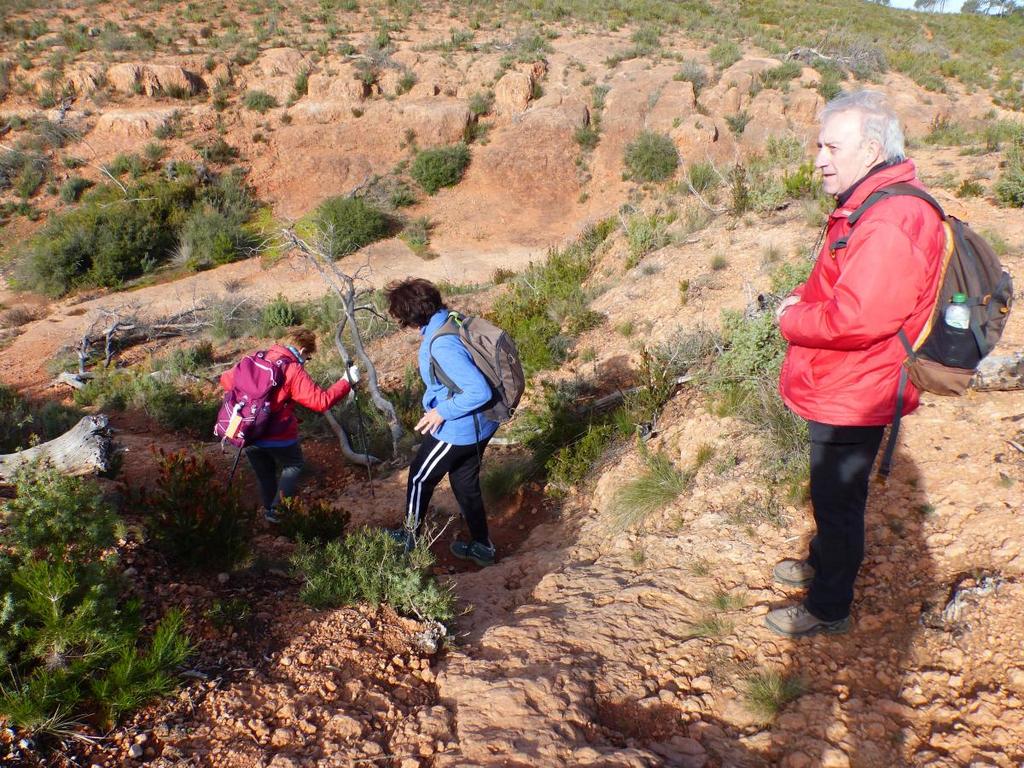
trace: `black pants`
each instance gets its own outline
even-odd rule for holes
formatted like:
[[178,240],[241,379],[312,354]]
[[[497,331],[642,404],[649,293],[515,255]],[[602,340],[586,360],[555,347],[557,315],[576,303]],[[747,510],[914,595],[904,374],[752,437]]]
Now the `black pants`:
[[833,621],[848,617],[853,599],[854,583],[864,556],[865,528],[865,514],[870,474],[885,428],[881,426],[865,427],[832,426],[811,421],[809,425],[810,437],[810,488],[817,531],[810,544],[809,564],[814,568],[814,578],[804,605],[811,613],[822,620]]
[[407,488],[405,528],[420,533],[425,513],[436,485],[447,473],[454,494],[473,540],[489,545],[489,536],[480,483],[480,459],[490,438],[482,440],[479,444],[456,445],[440,441],[431,435],[426,435],[410,467]]
[[[249,446],[244,450],[259,483],[261,503],[265,509],[273,509],[280,499],[292,497],[297,493],[299,479],[304,465],[304,461],[300,444],[297,442],[288,446],[274,447]],[[280,479],[277,478],[280,467]]]

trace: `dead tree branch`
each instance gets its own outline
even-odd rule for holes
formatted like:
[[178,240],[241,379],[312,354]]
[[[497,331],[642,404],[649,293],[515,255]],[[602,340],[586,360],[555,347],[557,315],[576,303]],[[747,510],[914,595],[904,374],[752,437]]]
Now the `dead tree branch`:
[[394,454],[398,454],[398,444],[403,432],[394,406],[381,392],[376,367],[367,355],[356,319],[356,314],[361,306],[360,302],[365,292],[357,290],[356,284],[363,276],[361,269],[351,276],[338,267],[330,248],[331,232],[321,233],[315,243],[308,242],[299,236],[292,227],[288,227],[280,231],[286,245],[302,254],[310,265],[314,267],[327,287],[339,298],[344,313],[335,331],[334,339],[336,347],[346,367],[353,365],[353,358],[344,342],[343,335],[346,328],[350,328],[350,334],[355,356],[366,371],[367,387],[374,405],[385,417],[389,424]]
[[37,461],[47,463],[66,475],[83,475],[109,471],[114,449],[112,435],[107,417],[103,413],[82,418],[75,427],[54,439],[31,448],[11,454],[0,455],[0,480],[10,480],[20,468]]

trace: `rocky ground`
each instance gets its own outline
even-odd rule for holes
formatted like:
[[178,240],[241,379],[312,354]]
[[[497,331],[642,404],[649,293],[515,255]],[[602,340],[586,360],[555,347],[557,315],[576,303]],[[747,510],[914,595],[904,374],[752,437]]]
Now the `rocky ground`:
[[[93,747],[72,747],[64,765],[321,766],[784,766],[788,768],[1015,766],[1024,764],[1024,582],[1024,453],[1024,399],[1019,392],[973,394],[952,400],[930,396],[905,424],[889,484],[873,487],[868,512],[868,549],[849,635],[791,641],[772,635],[761,623],[766,611],[798,596],[770,582],[776,560],[800,555],[813,526],[808,506],[787,503],[760,483],[765,444],[745,423],[715,415],[701,391],[685,386],[667,407],[651,444],[685,468],[710,451],[687,494],[631,532],[617,534],[608,521],[611,496],[641,465],[634,449],[624,449],[595,468],[590,484],[557,503],[529,488],[495,508],[500,564],[478,572],[444,557],[454,526],[436,543],[440,575],[453,579],[463,610],[442,650],[433,653],[417,623],[369,607],[315,613],[297,602],[297,585],[280,570],[291,545],[261,529],[262,567],[184,585],[151,564],[131,562],[137,588],[154,605],[188,604],[200,652],[179,697],[147,708]],[[643,127],[671,134],[686,162],[707,157],[725,164],[784,132],[807,139],[822,101],[809,68],[784,91],[750,88],[755,74],[776,64],[754,49],[699,93],[675,78],[679,62],[635,59],[610,67],[608,52],[628,45],[629,32],[561,35],[544,58],[496,69],[516,34],[497,29],[494,50],[431,51],[426,44],[449,34],[450,20],[440,15],[397,35],[393,60],[416,74],[416,85],[401,95],[391,72],[372,89],[354,87],[353,59],[332,53],[317,61],[305,95],[286,107],[297,73],[311,62],[309,50],[270,48],[246,65],[190,53],[144,61],[80,62],[69,118],[85,138],[70,150],[99,161],[143,147],[180,110],[189,128],[169,144],[182,154],[221,119],[228,142],[241,148],[258,191],[281,216],[299,216],[325,196],[343,193],[408,156],[403,133],[411,128],[420,147],[451,143],[472,123],[469,96],[493,87],[496,107],[464,181],[413,209],[436,221],[434,261],[421,261],[399,239],[377,243],[343,264],[369,264],[374,285],[409,273],[461,283],[488,281],[496,267],[517,269],[624,203],[685,209],[692,202],[623,181],[622,149]],[[593,358],[578,357],[557,374],[617,382],[637,360],[636,341],[666,341],[676,330],[717,323],[722,308],[742,308],[767,284],[768,250],[787,258],[815,238],[803,212],[791,208],[742,220],[723,215],[695,235],[682,235],[629,270],[621,236],[605,251],[595,281],[603,289],[592,304],[609,319],[578,342]],[[78,338],[103,309],[131,306],[160,316],[207,295],[308,298],[323,293],[319,279],[287,258],[269,267],[252,260],[122,294],[97,294],[52,302],[3,290],[0,302],[36,313],[4,350],[4,379],[35,395],[56,396],[44,363]],[[882,80],[904,117],[922,175],[949,211],[1003,238],[1010,270],[1024,277],[1024,212],[996,207],[988,197],[958,199],[951,191],[962,177],[995,178],[999,153],[969,156],[919,143],[934,118],[955,109],[968,127],[983,124],[993,105],[984,92],[926,93],[897,74]],[[363,474],[341,466],[331,443],[309,444],[314,471],[307,488],[351,512],[354,524],[392,524],[405,488],[401,469],[377,478],[372,500]],[[238,93],[258,88],[277,95],[281,105],[264,116],[235,107],[218,116],[207,102],[169,99],[163,81],[197,87],[189,74],[213,84],[228,72]],[[767,670],[801,679],[804,693],[772,719],[751,711],[748,682]],[[130,418],[120,425],[128,453],[127,477],[146,476],[150,445],[190,444]],[[572,137],[594,117],[591,84],[608,85],[598,147],[585,156]],[[413,341],[399,335],[373,352],[386,376],[400,377]],[[251,608],[244,620],[218,624],[207,615],[214,601],[237,600]],[[1024,348],[1024,323],[1019,307],[1004,336],[1003,349]],[[710,67],[706,50],[676,34],[671,49]],[[27,98],[0,103],[0,119],[34,111]],[[724,120],[743,108],[753,119],[737,139]],[[19,220],[4,231],[19,238],[32,226]],[[440,510],[456,509],[446,489],[436,499]],[[689,301],[680,305],[680,281],[690,285]]]

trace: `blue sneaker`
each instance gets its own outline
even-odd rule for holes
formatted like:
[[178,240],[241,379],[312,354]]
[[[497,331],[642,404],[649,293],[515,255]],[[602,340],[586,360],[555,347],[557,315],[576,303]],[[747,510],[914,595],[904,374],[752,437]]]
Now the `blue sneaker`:
[[281,521],[276,508],[272,507],[264,510],[264,518],[266,522],[272,525],[278,525]]
[[472,561],[479,566],[484,567],[495,564],[496,560],[496,550],[492,543],[485,544],[475,541],[471,542],[453,541],[450,546],[450,550],[453,555],[458,558]]

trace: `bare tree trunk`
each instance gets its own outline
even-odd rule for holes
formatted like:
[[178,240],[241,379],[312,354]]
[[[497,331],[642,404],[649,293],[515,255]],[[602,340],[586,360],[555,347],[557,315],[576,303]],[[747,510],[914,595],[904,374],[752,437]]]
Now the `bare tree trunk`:
[[41,461],[68,475],[81,475],[105,472],[110,469],[110,461],[113,454],[113,443],[107,417],[102,414],[83,417],[76,426],[54,439],[14,454],[0,455],[0,480],[10,480],[21,467],[36,461]]
[[381,462],[378,458],[366,453],[361,454],[354,451],[352,447],[347,434],[344,429],[336,419],[331,411],[328,410],[323,413],[325,419],[338,439],[341,452],[346,459],[355,464],[365,466],[369,466]]
[[1007,355],[991,356],[984,359],[979,366],[976,374],[971,382],[971,388],[977,391],[1000,391],[1024,389],[1024,353],[1015,352]]
[[337,267],[328,247],[308,243],[298,236],[293,229],[285,228],[281,233],[287,243],[305,256],[308,262],[317,270],[324,282],[340,299],[343,311],[343,318],[336,329],[334,339],[336,347],[346,367],[352,364],[353,358],[343,341],[343,334],[346,327],[350,327],[355,356],[366,370],[367,387],[373,404],[387,419],[391,433],[393,452],[397,456],[399,441],[404,433],[393,404],[381,392],[376,368],[366,353],[356,321],[356,313],[360,311],[375,313],[372,307],[358,305],[363,294],[356,290],[355,282],[359,275],[350,276]]

